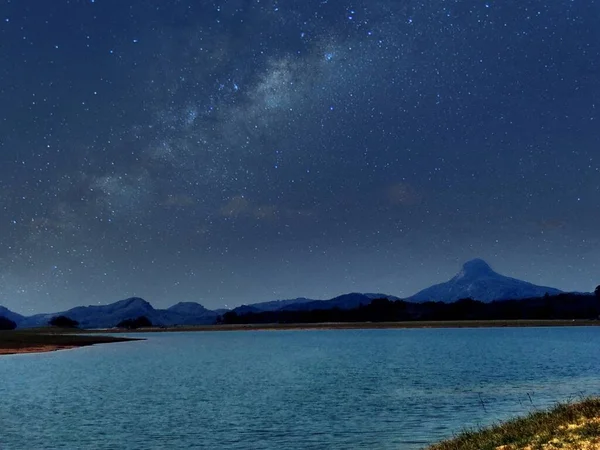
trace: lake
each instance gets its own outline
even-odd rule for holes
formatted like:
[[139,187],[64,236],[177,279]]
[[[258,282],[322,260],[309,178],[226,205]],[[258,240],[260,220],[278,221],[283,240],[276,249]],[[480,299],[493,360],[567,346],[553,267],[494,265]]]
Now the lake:
[[200,332],[142,334],[148,341],[111,344],[45,354],[4,356],[0,358],[0,449],[197,449],[418,449],[469,427],[491,423],[562,401],[600,393],[600,327],[570,327],[566,328],[512,328]]

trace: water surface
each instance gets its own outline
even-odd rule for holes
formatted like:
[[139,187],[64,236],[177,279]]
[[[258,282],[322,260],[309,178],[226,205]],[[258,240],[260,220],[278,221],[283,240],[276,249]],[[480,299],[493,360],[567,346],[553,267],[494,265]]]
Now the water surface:
[[226,448],[238,449],[417,449],[469,427],[486,424],[572,398],[600,393],[600,327],[572,328],[533,328],[258,331],[143,334],[147,341],[103,345],[46,354],[5,356],[0,359],[0,449],[164,449]]

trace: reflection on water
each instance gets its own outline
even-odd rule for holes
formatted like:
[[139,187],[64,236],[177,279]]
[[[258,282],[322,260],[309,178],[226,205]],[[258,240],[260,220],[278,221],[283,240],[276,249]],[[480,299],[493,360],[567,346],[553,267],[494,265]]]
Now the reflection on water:
[[181,449],[206,448],[255,449],[416,449],[469,427],[487,424],[583,395],[600,393],[600,328],[571,328],[288,331],[147,334],[148,341],[98,346],[49,354],[8,356],[0,358],[0,449],[92,448],[97,449]]

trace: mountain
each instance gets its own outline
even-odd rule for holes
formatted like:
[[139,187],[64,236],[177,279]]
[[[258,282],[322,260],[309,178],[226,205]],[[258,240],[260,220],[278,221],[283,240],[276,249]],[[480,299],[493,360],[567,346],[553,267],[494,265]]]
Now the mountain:
[[270,301],[252,304],[247,306],[255,308],[260,311],[273,311],[281,309],[285,307],[307,303],[316,301],[317,300],[300,297],[295,299],[280,300]]
[[197,316],[201,316],[207,313],[211,312],[200,304],[193,302],[180,302],[166,309],[165,311],[183,315]]
[[449,281],[429,287],[406,299],[406,301],[413,302],[439,301],[453,302],[466,297],[485,302],[499,300],[520,299],[544,296],[546,293],[553,295],[561,293],[559,289],[537,285],[513,278],[507,277],[497,273],[482,259],[474,259],[464,264],[461,271]]
[[286,306],[280,309],[282,311],[298,311],[321,310],[337,308],[346,310],[356,308],[361,305],[365,306],[371,303],[373,299],[381,298],[385,298],[389,300],[399,300],[399,298],[385,294],[361,293],[351,293],[349,294],[344,294],[329,300],[315,300]]
[[284,308],[311,302],[318,302],[318,300],[304,298],[300,298],[283,300],[277,300],[257,303],[246,305],[242,305],[231,310],[239,314],[255,313],[269,311],[276,311]]
[[250,305],[241,305],[241,306],[234,308],[234,309],[230,311],[240,315],[252,313],[256,313],[265,312],[257,308],[256,308]]
[[[161,315],[160,319],[155,316],[156,324],[165,326],[186,325],[198,325],[213,324],[219,315],[218,311],[210,311],[200,304],[193,302],[181,302],[172,306],[165,310],[157,310],[155,311]],[[155,321],[150,320],[155,324]]]
[[81,328],[104,328],[113,327],[122,320],[136,318],[140,316],[148,316],[155,310],[148,302],[140,298],[135,297],[115,302],[108,305],[97,305],[76,307],[65,311],[47,314],[40,314],[25,318],[19,327],[24,328],[46,326],[51,318],[60,315],[64,315],[78,322]]
[[0,316],[4,317],[14,322],[18,325],[25,319],[25,317],[17,313],[15,313],[6,308],[2,306],[0,306]]
[[[141,298],[134,297],[106,305],[96,305],[75,307],[66,311],[24,317],[0,306],[0,315],[14,321],[19,328],[46,326],[54,316],[64,315],[79,322],[81,328],[110,328],[124,320],[145,316],[156,326],[195,325],[214,324],[219,316],[229,310],[212,311],[197,303],[191,302],[180,302],[166,309],[154,309],[151,304]],[[519,299],[540,297],[546,294],[555,295],[562,292],[557,289],[537,285],[498,274],[482,259],[474,259],[464,264],[461,271],[448,282],[435,285],[420,292],[404,300],[418,303],[433,301],[453,302],[465,298],[471,298],[485,302],[497,300]],[[376,293],[349,293],[327,300],[317,300],[302,298],[270,301],[241,306],[232,310],[239,315],[251,313],[322,310],[334,309],[347,310],[369,305],[374,299],[383,298],[393,301],[399,300],[398,297]]]
[[122,321],[128,319],[134,319],[141,316],[146,316],[156,326],[192,325],[211,324],[215,322],[217,314],[196,303],[179,303],[166,310],[158,310],[153,308],[151,304],[140,298],[133,297],[107,305],[99,305],[75,307],[66,311],[48,314],[40,314],[25,318],[18,324],[19,328],[26,328],[46,326],[51,318],[60,315],[64,315],[79,322],[80,328],[110,328]]
[[365,306],[371,303],[372,300],[378,298],[386,298],[390,300],[399,300],[399,298],[385,294],[363,293],[349,293],[327,300],[317,300],[305,298],[300,298],[285,300],[280,300],[244,305],[231,310],[239,315],[254,313],[279,311],[297,311],[324,310],[336,308],[343,309],[352,309],[361,305]]

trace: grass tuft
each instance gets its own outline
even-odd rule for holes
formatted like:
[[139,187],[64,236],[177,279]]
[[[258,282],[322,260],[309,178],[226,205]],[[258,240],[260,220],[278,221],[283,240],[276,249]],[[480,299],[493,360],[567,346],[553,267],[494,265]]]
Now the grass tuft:
[[550,450],[554,449],[575,450],[587,450],[600,449],[600,398],[588,398],[576,403],[561,404],[550,410],[535,412],[525,417],[514,419],[504,423],[477,431],[470,430],[466,431],[454,438],[429,447],[429,450]]

